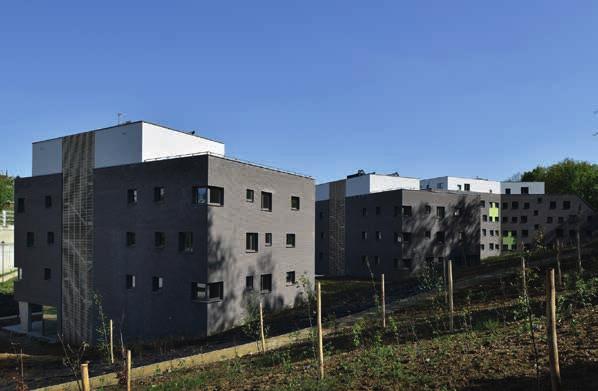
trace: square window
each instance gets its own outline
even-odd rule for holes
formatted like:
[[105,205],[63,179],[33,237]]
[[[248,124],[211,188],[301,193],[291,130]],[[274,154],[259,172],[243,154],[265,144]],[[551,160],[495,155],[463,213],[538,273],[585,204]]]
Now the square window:
[[552,209],[556,209],[556,201],[550,201],[549,208]]
[[165,234],[164,232],[155,232],[154,238],[155,240],[155,247],[160,248],[164,248],[166,243],[166,239]]
[[[254,190],[250,189],[246,189],[246,201],[249,202],[254,202]],[[320,214],[321,216],[321,211]]]
[[402,207],[402,215],[408,217],[412,216],[412,206],[404,205]]
[[45,198],[45,207],[47,208],[51,208],[52,206],[52,197],[50,195],[46,195]]
[[431,231],[425,231],[425,238],[430,239],[431,237]]
[[521,187],[521,194],[529,194],[529,187]]
[[506,188],[505,190],[505,194],[511,194],[511,189],[510,188]]
[[361,236],[362,240],[367,240],[367,231],[362,231]]
[[512,216],[511,218],[511,222],[513,223],[517,223],[518,219],[517,216]]
[[295,271],[291,271],[286,273],[286,284],[289,285],[295,284]]
[[215,283],[210,283],[207,285],[208,291],[208,299],[211,300],[222,300],[223,298],[223,282],[213,282]]
[[563,201],[563,208],[564,210],[568,210],[571,209],[571,202],[567,200]]
[[138,196],[137,189],[128,189],[127,194],[127,200],[128,204],[136,204],[138,200]]
[[35,240],[35,236],[33,232],[27,232],[26,237],[26,246],[29,247],[33,247],[34,245]]
[[50,280],[51,278],[51,269],[49,268],[45,268],[44,271],[44,280]]
[[126,289],[131,289],[135,288],[136,278],[135,280],[135,275],[127,274],[126,277]]
[[158,291],[162,289],[163,287],[163,278],[161,277],[156,276],[152,277],[152,291]]
[[[265,246],[272,246],[272,233],[265,233]],[[321,237],[323,237],[323,231],[321,234]]]
[[133,232],[127,232],[126,235],[126,245],[130,247],[135,245],[136,243],[136,234]]
[[494,243],[490,243],[489,245],[489,249],[492,250],[494,250]]
[[530,207],[530,203],[528,202],[524,202],[523,207],[523,209],[529,209]]
[[508,209],[508,202],[503,202],[502,205],[502,209]]
[[443,231],[440,231],[436,232],[436,241],[439,243],[444,243],[445,239],[445,235]]
[[533,213],[534,216],[538,216],[539,215],[539,211],[538,210],[534,210]]
[[504,223],[508,223],[508,217],[504,216],[502,218],[502,222]]
[[271,212],[272,210],[272,193],[266,192],[261,192],[261,208],[263,211],[267,211]]
[[260,291],[264,293],[271,292],[272,290],[272,275],[270,274],[262,274],[260,277]]
[[521,232],[521,236],[524,237],[528,237],[529,235],[529,234],[528,230],[522,230]]
[[558,218],[558,223],[563,223],[564,221],[564,217],[560,216]]
[[193,233],[191,232],[179,232],[179,251],[181,252],[185,252],[189,253],[193,252]]
[[208,197],[208,191],[206,187],[194,186],[192,188],[192,203],[195,205],[202,205],[207,203]]
[[407,270],[411,270],[412,266],[412,259],[402,259],[403,268]]
[[480,244],[480,249],[483,251],[485,248],[484,244]]
[[487,230],[486,229],[482,229],[482,236],[487,236]]
[[154,187],[154,202],[163,202],[165,199],[165,188],[163,187]]
[[17,201],[17,212],[20,213],[24,212],[25,210],[25,199],[23,198],[18,198]]
[[254,276],[252,275],[250,276],[246,276],[245,283],[245,290],[248,291],[253,291],[254,289]]
[[519,208],[519,202],[517,201],[513,201],[511,205],[511,209],[513,209],[514,210]]
[[523,223],[527,223],[528,219],[528,217],[526,216],[520,216],[520,223],[525,224]]
[[258,233],[246,233],[246,251],[249,252],[257,252],[258,250],[258,241],[259,237]]
[[296,243],[295,244],[296,237],[294,233],[287,233],[286,236],[286,247],[290,248],[294,248]]
[[[480,207],[485,208],[486,204],[485,205],[485,200],[480,200]],[[490,205],[491,207],[491,202]]]
[[466,191],[470,191],[470,184],[466,183],[464,185],[464,190]]
[[47,244],[50,245],[54,244],[55,241],[54,232],[47,232]]
[[195,301],[201,301],[206,299],[207,284],[195,282],[191,282],[191,299]]
[[547,223],[553,223],[553,217],[549,216],[548,218],[547,216]]
[[429,205],[425,205],[425,210],[424,208],[425,214],[430,215],[432,211],[432,207]]
[[300,197],[294,196],[292,196],[291,199],[291,209],[294,210],[300,210]]
[[220,187],[216,187],[210,186],[208,189],[209,205],[222,206],[223,206],[224,200],[224,189]]
[[402,232],[402,239],[404,243],[409,243],[411,240],[411,236],[412,236],[411,232]]
[[494,230],[490,230],[490,236],[494,236]]
[[483,222],[487,222],[488,220],[488,216],[486,215],[482,215],[482,220]]
[[543,198],[542,197],[538,197],[537,199],[537,203],[539,204],[543,202]]

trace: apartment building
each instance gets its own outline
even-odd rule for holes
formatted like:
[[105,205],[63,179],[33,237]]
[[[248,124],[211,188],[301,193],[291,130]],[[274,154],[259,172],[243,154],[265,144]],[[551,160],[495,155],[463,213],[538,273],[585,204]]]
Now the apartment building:
[[476,264],[482,259],[518,249],[553,244],[557,239],[566,243],[576,239],[578,231],[584,241],[592,236],[595,211],[576,195],[544,195],[544,184],[535,182],[500,182],[477,178],[441,177],[421,180],[393,175],[381,175],[361,171],[342,180],[321,184],[316,187],[316,274],[366,276],[383,273],[391,278],[406,278],[414,274],[424,265],[440,265],[447,258],[459,265]]
[[270,309],[294,305],[300,293],[297,283],[302,276],[313,282],[314,270],[314,183],[312,178],[227,157],[222,143],[147,122],[139,121],[40,142],[33,144],[33,176],[16,180],[15,248],[19,279],[15,283],[15,298],[19,303],[22,330],[29,332],[36,326],[30,317],[34,304],[56,308],[58,332],[69,342],[94,342],[100,307],[106,317],[114,320],[126,339],[143,339],[171,335],[206,336],[225,330],[242,322],[248,299],[259,297]]

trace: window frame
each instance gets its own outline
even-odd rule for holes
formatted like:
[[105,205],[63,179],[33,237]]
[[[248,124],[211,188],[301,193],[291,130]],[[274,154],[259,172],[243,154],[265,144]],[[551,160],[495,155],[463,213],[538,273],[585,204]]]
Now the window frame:
[[163,186],[158,186],[154,187],[154,202],[157,203],[161,203],[165,201],[165,187]]
[[246,253],[255,253],[259,251],[259,233],[255,232],[246,232],[246,237],[245,235],[246,243],[246,247],[245,249]]
[[[295,248],[296,246],[296,234],[294,233],[287,233],[285,243],[287,248]],[[289,239],[293,239],[291,240],[289,242]]]
[[262,211],[271,212],[272,212],[273,208],[273,193],[271,192],[261,191],[261,204],[260,206]]
[[[271,293],[273,289],[272,273],[269,274],[261,274],[260,277],[260,293],[262,294]],[[269,290],[268,288],[267,290],[268,286],[269,284]]]
[[[295,211],[299,211],[300,209],[300,197],[298,196],[291,196],[291,210]],[[296,206],[295,204],[296,202]]]

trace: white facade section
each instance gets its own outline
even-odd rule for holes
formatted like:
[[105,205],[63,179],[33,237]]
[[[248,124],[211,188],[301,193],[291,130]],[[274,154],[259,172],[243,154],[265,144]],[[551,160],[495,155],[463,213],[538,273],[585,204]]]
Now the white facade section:
[[545,194],[545,182],[501,182],[501,194],[522,194],[522,188],[527,188],[527,194]]
[[483,193],[494,193],[499,194],[501,189],[500,182],[490,180],[474,178],[453,177],[446,176],[440,177],[421,180],[421,189],[458,191],[465,191]]
[[32,146],[32,176],[44,175],[62,173],[62,138],[33,143]]
[[214,141],[183,132],[176,131],[149,123],[143,123],[142,150],[142,161],[150,159],[163,158],[173,156],[205,152],[221,155],[225,155],[225,144]]
[[[148,160],[208,152],[223,156],[225,152],[225,144],[186,133],[141,121],[137,121],[95,131],[94,167],[99,168],[138,163]],[[49,140],[33,143],[32,150],[32,176],[62,173],[62,137]]]
[[95,131],[95,168],[100,168],[121,165],[137,163],[142,161],[142,123],[137,122],[101,130]]
[[368,175],[370,180],[369,189],[369,193],[375,192],[379,192],[389,190],[400,189],[415,190],[419,190],[420,186],[420,180],[416,178],[405,177],[389,175],[383,175],[371,174],[373,175]]
[[324,183],[316,186],[316,201],[321,201],[328,200],[330,197],[330,183]]

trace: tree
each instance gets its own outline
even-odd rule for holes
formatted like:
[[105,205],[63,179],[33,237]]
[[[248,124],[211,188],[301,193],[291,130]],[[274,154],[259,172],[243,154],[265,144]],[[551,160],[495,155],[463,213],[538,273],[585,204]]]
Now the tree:
[[564,194],[571,193],[576,194],[590,204],[594,209],[598,209],[598,164],[594,164],[584,161],[578,161],[571,159],[566,159],[547,167],[539,166],[522,174],[521,181],[541,181],[545,182],[546,194]]
[[0,209],[5,208],[8,204],[13,202],[14,196],[14,178],[10,176],[6,173],[7,174],[0,174]]

